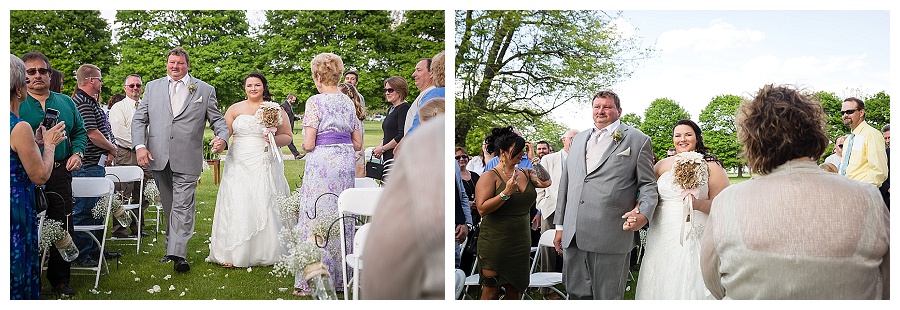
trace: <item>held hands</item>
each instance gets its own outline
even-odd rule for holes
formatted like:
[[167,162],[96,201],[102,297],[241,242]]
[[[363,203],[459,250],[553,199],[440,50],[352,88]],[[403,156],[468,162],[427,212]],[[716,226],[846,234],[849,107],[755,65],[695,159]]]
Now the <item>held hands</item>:
[[209,143],[212,147],[212,153],[219,153],[224,150],[226,144],[225,140],[224,140],[217,136],[214,136],[213,140]]
[[647,218],[642,214],[640,212],[637,206],[632,210],[626,213],[621,217],[626,220],[624,221],[622,229],[626,231],[636,231],[645,226],[648,222]]

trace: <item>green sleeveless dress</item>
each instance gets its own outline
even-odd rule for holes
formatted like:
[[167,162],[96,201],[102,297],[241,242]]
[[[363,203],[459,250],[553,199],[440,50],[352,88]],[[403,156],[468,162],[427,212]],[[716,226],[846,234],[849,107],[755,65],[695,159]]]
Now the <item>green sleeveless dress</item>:
[[[529,179],[525,191],[512,193],[507,201],[495,211],[482,217],[481,229],[477,246],[478,257],[479,283],[483,285],[486,278],[481,269],[495,270],[498,274],[497,279],[500,286],[510,284],[522,293],[528,287],[530,278],[529,263],[531,238],[530,227],[530,208],[535,203],[537,195],[535,188]],[[506,183],[497,171],[491,169],[501,179],[501,185],[495,191],[495,196],[506,188]]]

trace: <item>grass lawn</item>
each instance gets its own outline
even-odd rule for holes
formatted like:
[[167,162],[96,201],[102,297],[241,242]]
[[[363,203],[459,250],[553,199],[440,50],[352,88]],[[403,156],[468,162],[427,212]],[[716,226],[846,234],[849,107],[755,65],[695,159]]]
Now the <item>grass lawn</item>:
[[[109,274],[101,274],[98,288],[93,292],[94,275],[76,275],[74,270],[70,285],[77,293],[72,299],[85,300],[179,300],[206,300],[215,299],[226,300],[239,299],[244,300],[307,299],[290,295],[294,282],[293,278],[280,278],[269,275],[272,266],[228,269],[205,261],[209,253],[208,245],[218,189],[211,170],[203,171],[196,193],[195,234],[188,244],[187,259],[192,269],[185,273],[174,272],[172,263],[161,263],[157,260],[165,255],[164,238],[162,234],[156,237],[152,221],[146,224],[151,235],[143,240],[139,254],[134,245],[123,245],[124,241],[107,243],[107,250],[123,253],[123,257],[109,262]],[[285,175],[292,189],[299,186],[306,160],[285,160]],[[380,122],[366,121],[365,147],[377,146],[383,135]],[[42,299],[57,299],[45,277],[42,277]],[[302,138],[298,127],[293,142],[299,149]],[[291,158],[289,150],[285,147],[281,151]],[[146,217],[155,219],[155,214],[148,211]],[[159,287],[158,292],[152,292],[155,286]],[[207,128],[207,135],[212,136],[211,132]]]

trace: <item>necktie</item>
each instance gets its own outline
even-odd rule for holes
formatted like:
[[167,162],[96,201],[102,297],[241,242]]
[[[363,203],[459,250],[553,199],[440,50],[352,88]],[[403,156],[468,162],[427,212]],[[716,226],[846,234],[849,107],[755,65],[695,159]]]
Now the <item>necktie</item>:
[[850,157],[850,154],[852,150],[855,134],[851,133],[849,138],[847,140],[843,149],[843,158],[840,169],[840,174],[845,176]]
[[586,162],[587,173],[595,169],[599,166],[600,162],[605,151],[608,146],[606,135],[607,129],[604,128],[591,136],[589,140],[585,158]]
[[182,81],[172,81],[170,88],[170,103],[171,101],[173,115],[178,115],[185,99],[183,95],[184,91],[183,85],[181,85]]

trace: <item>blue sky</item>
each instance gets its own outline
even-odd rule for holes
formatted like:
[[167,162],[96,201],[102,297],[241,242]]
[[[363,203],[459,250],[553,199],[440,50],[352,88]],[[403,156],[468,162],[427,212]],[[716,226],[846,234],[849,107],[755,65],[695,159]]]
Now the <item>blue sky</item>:
[[[748,97],[763,85],[769,83],[797,85],[807,90],[833,92],[840,96],[864,96],[883,91],[890,93],[889,34],[889,11],[676,11],[626,10],[616,24],[624,36],[637,36],[642,44],[658,50],[651,59],[642,61],[631,77],[611,87],[621,96],[623,113],[636,113],[641,115],[655,98],[668,98],[677,102],[690,113],[692,119],[697,120],[701,111],[713,97],[723,94],[732,94]],[[571,105],[554,114],[557,119],[573,128],[582,129],[591,127],[589,116],[589,103]]]

